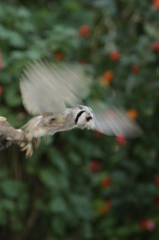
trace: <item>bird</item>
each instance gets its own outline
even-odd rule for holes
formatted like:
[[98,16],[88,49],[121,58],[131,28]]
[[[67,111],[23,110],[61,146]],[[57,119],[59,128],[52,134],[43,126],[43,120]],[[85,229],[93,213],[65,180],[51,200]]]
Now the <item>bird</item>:
[[86,129],[84,128],[95,130],[107,135],[122,135],[126,137],[137,137],[142,131],[139,125],[134,120],[130,119],[124,111],[120,110],[114,106],[102,108],[99,104],[95,104],[90,107],[84,105],[82,99],[87,96],[88,96],[91,90],[91,77],[85,70],[83,67],[77,64],[71,64],[62,62],[58,64],[40,60],[28,64],[24,69],[20,81],[20,90],[24,107],[28,113],[35,116],[23,126],[21,128],[24,134],[24,139],[21,144],[21,150],[26,152],[26,157],[31,157],[33,153],[33,144],[36,149],[40,143],[40,137],[46,137],[60,131],[67,131],[75,128]]

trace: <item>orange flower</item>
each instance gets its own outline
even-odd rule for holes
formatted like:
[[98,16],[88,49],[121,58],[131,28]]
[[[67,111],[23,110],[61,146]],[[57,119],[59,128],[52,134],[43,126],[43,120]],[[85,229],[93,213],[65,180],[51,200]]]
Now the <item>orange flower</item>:
[[0,87],[0,95],[1,95],[3,91],[3,87],[1,85]]
[[116,61],[119,59],[120,55],[121,54],[117,51],[115,51],[111,53],[110,56],[110,60],[115,62]]
[[55,59],[53,60],[58,60],[56,61],[63,59],[64,56],[63,53],[59,52],[57,53],[55,53],[53,58]]
[[113,78],[114,74],[115,73],[111,70],[107,70],[109,71],[104,72],[102,79],[102,83],[108,85],[110,84]]
[[133,73],[138,74],[140,70],[140,69],[139,65],[135,64],[131,67],[133,68],[131,69]]
[[90,30],[89,26],[85,25],[82,25],[79,29],[79,34],[84,37],[85,36],[89,35],[90,31]]
[[100,207],[99,212],[102,214],[106,214],[110,209],[112,205],[112,200],[111,199],[107,201]]
[[153,6],[157,9],[159,9],[159,0],[153,0],[152,3]]
[[102,180],[104,181],[101,182],[102,187],[105,187],[103,188],[110,186],[112,183],[112,179],[110,178],[106,178]]
[[131,109],[127,111],[127,113],[128,117],[132,119],[136,119],[138,116],[138,111],[135,109]]

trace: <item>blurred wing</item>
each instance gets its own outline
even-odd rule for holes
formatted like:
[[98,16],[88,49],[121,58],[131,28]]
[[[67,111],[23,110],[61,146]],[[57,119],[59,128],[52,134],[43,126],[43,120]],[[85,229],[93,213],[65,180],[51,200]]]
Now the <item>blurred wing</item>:
[[85,73],[79,66],[75,66],[63,64],[56,65],[40,61],[28,66],[25,70],[20,82],[20,87],[22,95],[23,103],[27,111],[31,114],[36,115],[41,114],[47,112],[55,112],[59,113],[64,111],[65,107],[65,104],[70,104],[68,105],[73,106],[76,104],[81,104],[81,99],[83,92],[89,91],[89,85],[90,79]]
[[139,125],[133,120],[128,117],[126,113],[114,107],[112,107],[112,108],[104,110],[96,110],[94,111],[95,117],[95,125],[96,130],[107,135],[122,135],[129,138],[130,137],[136,137],[141,134],[142,131]]
[[[78,104],[79,103],[79,99],[86,97],[89,94],[90,90],[90,85],[91,79],[89,75],[85,72],[83,67],[79,65],[75,64],[74,65],[61,63],[55,69],[55,65],[53,63],[51,66],[52,73],[58,78],[58,83],[60,80],[61,86],[62,88],[63,86],[63,91],[65,94],[63,97],[64,101],[69,104],[73,106],[72,101],[74,102],[75,100]],[[66,93],[70,93],[70,97],[68,94]]]
[[20,82],[20,91],[21,89],[23,103],[27,111],[31,114],[35,115],[42,114],[46,112],[51,112],[55,111],[60,112],[64,110],[65,106],[59,93],[59,90],[56,77],[55,79],[54,79],[48,68],[44,64],[39,62],[32,65],[29,65],[25,70]]

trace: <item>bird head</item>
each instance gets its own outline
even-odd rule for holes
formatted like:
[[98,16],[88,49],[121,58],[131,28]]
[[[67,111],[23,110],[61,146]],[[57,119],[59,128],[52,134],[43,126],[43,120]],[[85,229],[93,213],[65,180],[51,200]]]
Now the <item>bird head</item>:
[[75,117],[75,124],[76,124],[78,128],[84,129],[85,128],[90,129],[94,129],[95,127],[94,119],[94,115],[92,109],[88,107],[81,105],[78,108],[78,110]]

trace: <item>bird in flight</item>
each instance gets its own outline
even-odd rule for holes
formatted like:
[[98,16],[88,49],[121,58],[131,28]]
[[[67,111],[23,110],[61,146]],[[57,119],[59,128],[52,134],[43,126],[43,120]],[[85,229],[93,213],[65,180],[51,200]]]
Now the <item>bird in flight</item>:
[[69,130],[76,128],[84,129],[84,128],[96,130],[107,135],[122,135],[126,137],[136,137],[141,133],[141,129],[136,122],[128,117],[126,113],[113,106],[114,107],[104,109],[99,106],[94,104],[91,108],[83,105],[82,98],[88,94],[90,90],[90,77],[81,66],[62,63],[58,64],[50,63],[42,61],[37,61],[37,62],[30,64],[25,68],[20,81],[20,87],[23,104],[28,113],[35,116],[26,124],[22,128],[25,138],[21,145],[22,151],[26,151],[26,157],[30,157],[33,152],[33,144],[35,148],[39,145],[41,136],[46,136],[55,134],[56,132]]

